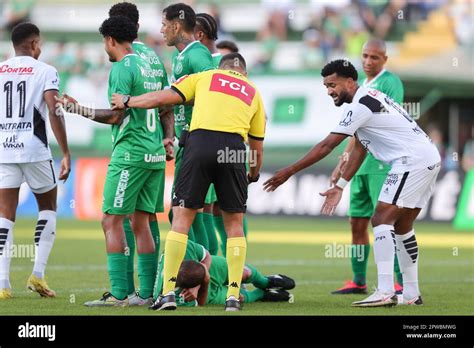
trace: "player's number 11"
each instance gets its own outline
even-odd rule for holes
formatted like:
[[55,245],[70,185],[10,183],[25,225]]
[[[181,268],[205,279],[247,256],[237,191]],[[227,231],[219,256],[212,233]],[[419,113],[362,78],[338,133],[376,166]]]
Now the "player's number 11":
[[[13,98],[12,94],[13,94],[13,81],[7,81],[4,86],[4,91],[6,94],[6,118],[12,118]],[[26,81],[22,81],[17,84],[17,92],[19,93],[20,99],[19,118],[23,118],[25,113],[26,85]]]

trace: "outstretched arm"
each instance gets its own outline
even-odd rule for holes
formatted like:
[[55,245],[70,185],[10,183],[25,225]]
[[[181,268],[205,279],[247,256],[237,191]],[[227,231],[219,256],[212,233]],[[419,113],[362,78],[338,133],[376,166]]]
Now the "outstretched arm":
[[[177,92],[177,90],[171,88],[169,89],[146,93],[139,96],[131,97],[128,103],[128,108],[135,108],[150,109],[158,107],[165,105],[171,105],[180,104],[184,102],[185,98]],[[123,109],[126,107],[123,103],[123,95],[113,93],[111,103],[113,107],[113,110],[119,109]]]
[[312,148],[303,158],[291,165],[278,171],[275,175],[264,183],[264,189],[268,192],[274,191],[276,189],[285,182],[293,175],[302,170],[318,162],[325,157],[348,136],[347,134],[330,133],[326,138]]
[[353,138],[350,138],[346,147],[343,153],[339,156],[339,160],[337,165],[333,171],[331,175],[330,180],[331,185],[334,185],[338,180],[341,176],[345,169],[348,162],[349,157],[354,147],[355,141],[355,137],[351,137]]
[[366,150],[360,142],[357,139],[354,144],[354,147],[347,162],[346,168],[340,179],[334,184],[336,185],[323,193],[320,193],[320,195],[326,197],[321,210],[322,214],[327,215],[333,215],[336,208],[342,197],[343,190],[346,185],[352,178],[355,174],[363,162],[367,154]]
[[100,109],[96,109],[85,107],[81,105],[72,97],[66,94],[64,94],[61,98],[55,97],[56,101],[62,105],[67,112],[77,114],[84,117],[92,120],[99,123],[108,124],[121,124],[125,115],[125,110]]

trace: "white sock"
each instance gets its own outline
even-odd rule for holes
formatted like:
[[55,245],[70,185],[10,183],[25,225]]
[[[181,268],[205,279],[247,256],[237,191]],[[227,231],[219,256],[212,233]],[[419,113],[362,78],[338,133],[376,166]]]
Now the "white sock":
[[54,243],[56,232],[56,211],[44,210],[39,212],[34,241],[35,241],[35,261],[33,271],[33,275],[39,278],[44,278],[44,274],[48,258]]
[[385,293],[394,293],[394,282],[393,278],[394,272],[394,250],[395,242],[393,236],[394,227],[391,225],[379,225],[373,228],[374,234],[374,247],[373,245],[375,262],[377,266],[378,280],[378,289]]
[[12,288],[9,280],[10,264],[13,247],[13,230],[14,222],[4,218],[0,218],[0,288]]
[[400,269],[403,277],[403,296],[405,299],[410,300],[420,295],[418,281],[418,247],[414,230],[411,231],[403,235],[396,235],[396,246]]

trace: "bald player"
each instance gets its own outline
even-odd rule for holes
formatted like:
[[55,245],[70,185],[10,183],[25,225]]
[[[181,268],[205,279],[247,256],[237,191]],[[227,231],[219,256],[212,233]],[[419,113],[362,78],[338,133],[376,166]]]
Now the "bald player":
[[[346,282],[342,288],[332,292],[332,294],[367,294],[366,274],[370,248],[368,228],[369,222],[374,212],[382,186],[391,167],[375,159],[369,152],[365,160],[353,178],[350,187],[350,206],[349,213],[352,235],[351,261],[353,274],[353,279]],[[362,64],[366,78],[359,82],[365,87],[372,88],[380,91],[392,98],[397,104],[402,104],[404,93],[403,85],[399,77],[384,68],[388,58],[386,54],[386,46],[384,41],[379,39],[370,39],[364,44],[362,52]],[[351,138],[347,146],[331,176],[331,184],[335,184],[343,172],[355,143],[355,138]],[[395,272],[397,279],[395,286],[398,295],[402,292],[402,277],[395,254]],[[362,253],[356,249],[362,249]]]

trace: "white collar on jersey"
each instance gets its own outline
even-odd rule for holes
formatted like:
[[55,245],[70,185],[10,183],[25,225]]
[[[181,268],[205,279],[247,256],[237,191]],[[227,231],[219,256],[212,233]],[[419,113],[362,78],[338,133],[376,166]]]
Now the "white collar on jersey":
[[219,56],[223,55],[219,52],[215,52],[217,53],[213,53],[211,56],[213,57]]
[[135,53],[130,53],[126,55],[121,59],[123,60],[125,58],[129,56],[139,56]]
[[386,69],[385,68],[383,69],[369,82],[368,82],[366,77],[363,83],[363,86],[367,87],[369,86],[376,81],[379,77],[385,73]]
[[177,57],[179,58],[187,49],[196,43],[200,41],[196,40],[194,41],[189,44],[180,52],[179,53]]
[[354,102],[359,100],[363,95],[367,94],[367,87],[363,86],[359,86],[359,87],[356,92],[354,96],[353,97],[351,104]]
[[135,41],[133,41],[133,43],[142,45],[146,45],[142,42],[137,40]]

